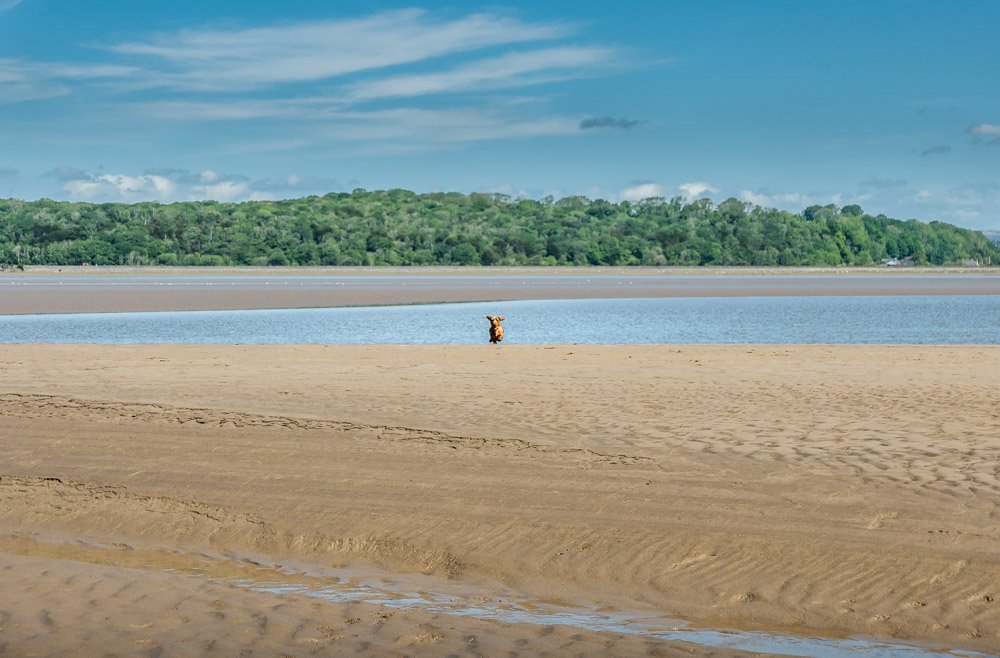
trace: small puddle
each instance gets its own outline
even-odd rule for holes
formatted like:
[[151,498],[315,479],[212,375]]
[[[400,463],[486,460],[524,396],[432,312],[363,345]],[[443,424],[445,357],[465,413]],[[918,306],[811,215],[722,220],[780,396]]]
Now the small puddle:
[[335,602],[365,602],[400,609],[420,609],[436,613],[473,617],[507,623],[569,626],[590,631],[609,632],[683,642],[710,647],[780,655],[809,656],[820,658],[910,658],[938,656],[955,656],[988,658],[988,654],[972,651],[925,647],[865,638],[830,638],[799,636],[758,631],[716,630],[694,627],[684,621],[640,611],[607,611],[596,608],[574,607],[507,597],[476,595],[453,596],[392,587],[391,582],[352,581],[346,578],[333,585],[316,585],[282,582],[268,583],[247,579],[229,581],[255,591],[309,596]]
[[706,629],[653,612],[610,610],[602,608],[534,600],[514,592],[454,582],[446,584],[450,594],[439,593],[441,581],[432,576],[391,574],[374,570],[281,565],[231,553],[191,553],[107,545],[78,541],[67,543],[44,540],[36,537],[0,536],[0,552],[202,576],[258,592],[309,596],[333,602],[363,602],[399,609],[418,609],[441,614],[472,617],[506,623],[568,626],[590,631],[609,632],[759,653],[830,658],[906,658],[951,656],[990,658],[988,653],[907,644],[869,638],[823,638],[759,631]]

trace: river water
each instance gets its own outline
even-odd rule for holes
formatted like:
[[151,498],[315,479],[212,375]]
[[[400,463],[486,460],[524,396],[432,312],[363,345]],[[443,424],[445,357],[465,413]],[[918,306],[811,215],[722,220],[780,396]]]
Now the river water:
[[338,308],[117,313],[94,313],[0,316],[0,342],[75,342],[120,344],[163,343],[227,344],[253,343],[322,344],[472,344],[486,341],[488,324],[485,315],[505,315],[505,344],[589,343],[596,344],[730,344],[753,343],[811,344],[1000,344],[1000,296],[982,295],[904,296],[835,296],[713,297],[539,300]]

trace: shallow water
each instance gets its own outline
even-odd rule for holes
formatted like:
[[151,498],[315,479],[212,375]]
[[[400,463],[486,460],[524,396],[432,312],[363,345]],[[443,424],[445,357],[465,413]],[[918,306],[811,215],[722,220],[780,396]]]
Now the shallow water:
[[812,656],[819,658],[919,658],[944,655],[977,658],[986,654],[970,651],[933,648],[867,638],[830,638],[799,636],[758,631],[720,630],[693,627],[682,621],[647,612],[608,612],[586,607],[569,607],[508,597],[476,596],[471,598],[387,588],[386,584],[342,581],[335,585],[318,585],[279,583],[270,584],[246,579],[232,581],[243,587],[269,593],[283,593],[310,596],[336,602],[362,601],[402,609],[420,609],[436,613],[473,617],[507,623],[569,626],[591,631],[620,633],[671,641],[681,641],[703,646],[781,655]]
[[730,344],[753,343],[820,344],[851,343],[896,344],[1000,344],[1000,296],[839,296],[667,298],[544,300],[342,308],[0,316],[0,342],[177,343],[407,344],[420,343],[473,344],[485,341],[488,315],[505,315],[505,344],[590,343]]

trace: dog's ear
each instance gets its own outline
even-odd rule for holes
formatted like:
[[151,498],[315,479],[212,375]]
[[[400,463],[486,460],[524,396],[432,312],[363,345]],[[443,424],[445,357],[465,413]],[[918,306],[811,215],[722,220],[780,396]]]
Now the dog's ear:
[[503,320],[504,322],[505,318],[504,316],[499,316],[498,315],[497,320],[502,322]]
[[486,318],[487,320],[492,322],[493,318],[493,316],[491,316],[487,315]]

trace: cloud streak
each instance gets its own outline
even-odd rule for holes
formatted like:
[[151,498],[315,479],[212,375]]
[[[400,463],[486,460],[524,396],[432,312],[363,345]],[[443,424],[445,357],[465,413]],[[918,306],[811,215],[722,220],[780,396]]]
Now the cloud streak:
[[[415,145],[424,148],[438,148],[471,142],[532,137],[573,135],[578,132],[578,118],[566,116],[537,117],[514,112],[510,107],[484,108],[477,105],[436,109],[408,107],[368,110],[345,108],[332,99],[287,100],[259,101],[236,105],[224,102],[165,102],[137,106],[138,113],[146,117],[172,121],[295,120],[312,123],[305,130],[312,142],[370,142],[376,151],[385,152],[381,146],[391,141],[395,147],[390,152],[412,152]],[[301,146],[301,140],[288,140],[289,148]]]
[[511,53],[491,59],[481,59],[447,71],[403,76],[395,76],[357,84],[349,88],[346,95],[348,101],[361,101],[382,98],[419,96],[431,94],[477,90],[510,88],[541,84],[574,77],[605,63],[612,57],[612,51],[606,48],[592,47],[558,47]]
[[518,118],[501,111],[472,108],[438,109],[402,108],[365,112],[344,112],[339,115],[340,121],[325,130],[326,138],[341,141],[392,141],[401,140],[431,144],[445,144],[513,138],[564,135],[571,135],[577,131],[577,121],[570,117]]
[[280,84],[322,80],[498,46],[562,38],[569,32],[565,25],[553,23],[528,24],[515,19],[486,14],[474,14],[452,20],[436,20],[420,9],[380,13],[359,19],[317,22],[229,31],[188,30],[160,36],[148,41],[136,41],[106,46],[110,51],[131,57],[144,57],[166,65],[165,69],[149,74],[143,84],[187,90],[218,91],[250,90]]
[[90,66],[59,63],[29,62],[16,59],[9,59],[0,58],[0,104],[46,99],[70,94],[70,85],[79,81],[124,78],[131,75],[137,70],[133,67],[112,65],[94,65]]

